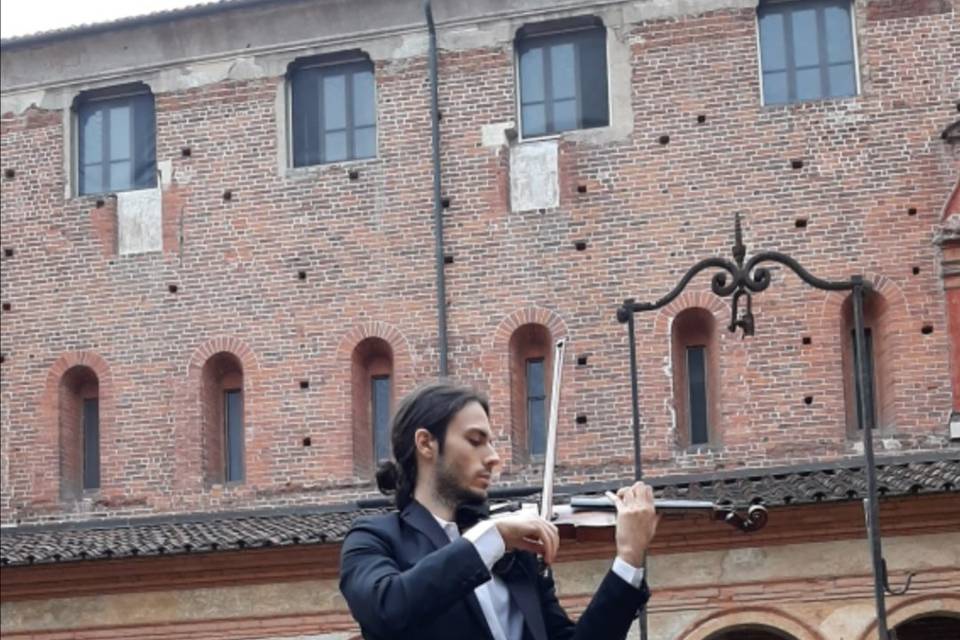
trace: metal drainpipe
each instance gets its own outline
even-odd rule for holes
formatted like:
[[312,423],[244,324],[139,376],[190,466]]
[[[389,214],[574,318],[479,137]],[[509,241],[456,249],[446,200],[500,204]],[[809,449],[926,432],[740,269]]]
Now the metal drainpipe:
[[436,33],[430,0],[424,0],[423,5],[429,32],[429,69],[431,89],[431,122],[432,144],[433,185],[436,281],[438,330],[439,376],[445,378],[448,374],[447,324],[444,264],[443,221],[441,184],[440,141],[438,97],[438,67]]

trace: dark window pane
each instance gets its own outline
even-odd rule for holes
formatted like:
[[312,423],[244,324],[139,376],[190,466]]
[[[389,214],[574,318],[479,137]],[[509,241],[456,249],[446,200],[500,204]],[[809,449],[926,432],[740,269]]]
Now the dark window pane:
[[305,166],[320,163],[320,126],[319,91],[318,87],[319,75],[312,70],[300,70],[293,75],[291,81],[292,107],[292,141],[294,166]]
[[559,131],[568,130],[577,128],[577,104],[575,99],[559,100],[554,102],[554,130]]
[[541,102],[545,99],[544,88],[543,49],[536,47],[523,52],[520,57],[520,68],[521,98],[522,104]]
[[129,159],[131,155],[131,104],[123,104],[109,108],[110,135],[109,140],[109,153],[112,161]]
[[243,453],[244,448],[243,411],[243,394],[241,390],[231,390],[224,393],[225,399],[224,406],[226,441],[226,482],[240,481],[244,479]]
[[546,405],[544,367],[544,359],[527,359],[526,365],[527,432],[529,453],[533,455],[540,455],[545,453],[546,443]]
[[372,127],[359,128],[354,130],[354,158],[366,158],[375,156],[376,150],[376,130]]
[[99,425],[99,402],[97,398],[83,400],[83,489],[95,489],[100,487]]
[[528,398],[541,398],[545,396],[544,363],[544,359],[531,359],[526,362],[527,378],[527,394]]
[[134,161],[133,172],[133,188],[140,189],[150,188],[156,186],[156,163],[155,108],[153,96],[149,94],[141,94],[133,98],[133,145],[132,152]]
[[817,25],[817,10],[814,6],[794,9],[791,16],[792,30],[792,37],[794,49],[794,63],[799,67],[814,66],[820,64],[819,51],[819,43]]
[[605,37],[598,33],[598,37],[586,38],[579,50],[579,61],[581,73],[579,75],[581,128],[589,128],[607,126],[609,122],[609,114],[607,84],[608,75],[607,70]]
[[788,93],[787,75],[785,71],[765,73],[763,82],[764,100],[764,104],[775,104],[788,102],[789,98]]
[[849,0],[806,0],[793,2],[762,2],[758,10],[760,47],[763,75],[764,104],[778,104],[812,99],[856,95],[856,84],[851,17]]
[[155,119],[153,98],[152,94],[139,94],[131,96],[81,101],[78,107],[78,190],[80,194],[87,194],[149,188],[156,185],[155,134]]
[[[868,404],[873,406],[873,416],[877,415],[875,388],[874,352],[873,348],[872,333],[871,328],[865,328],[864,332],[865,344],[865,363],[867,400]],[[862,389],[857,371],[857,357],[858,353],[854,328],[851,332],[852,351],[853,355],[852,371],[854,379],[855,397],[858,429],[862,430],[865,421],[860,406]],[[874,420],[874,429],[876,426],[876,420]]]
[[821,88],[821,72],[819,67],[808,69],[797,69],[796,74],[796,96],[798,100],[803,100],[814,99],[823,96],[824,94]]
[[528,137],[577,129],[609,125],[605,30],[601,26],[591,28],[546,35],[531,36],[518,40],[520,88],[520,113],[523,135]]
[[360,71],[353,74],[353,93],[354,125],[358,127],[371,125],[375,125],[375,104],[373,75],[371,71]]
[[379,462],[390,458],[390,418],[389,414],[390,402],[390,376],[378,376],[372,378],[371,396],[372,400],[372,418],[375,461]]
[[324,139],[324,160],[327,162],[333,162],[347,159],[347,142],[346,137],[347,135],[345,131],[339,131],[325,134]]
[[550,51],[551,61],[551,88],[552,96],[555,100],[559,100],[576,97],[576,84],[575,51],[573,42],[551,46]]
[[521,114],[525,136],[533,136],[547,133],[545,109],[545,104],[541,104],[527,105],[523,106]]
[[854,96],[856,92],[855,72],[852,64],[839,64],[829,68],[828,74],[830,86],[830,96],[835,97]]
[[344,64],[304,67],[296,70],[291,77],[293,166],[301,166],[371,157],[376,155],[376,111],[373,68],[370,62],[352,62]]
[[708,443],[707,398],[706,359],[705,347],[699,346],[693,347],[687,347],[687,372],[689,391],[689,399],[690,441],[692,445]]
[[849,7],[837,6],[825,7],[824,16],[826,31],[827,58],[829,63],[853,62],[853,48]]
[[783,15],[776,13],[768,13],[761,16],[759,20],[761,54],[763,70],[768,71],[782,70],[786,68],[786,47],[784,37],[784,20]]
[[323,125],[325,130],[341,130],[347,127],[346,113],[346,90],[345,77],[341,75],[325,75],[323,79]]

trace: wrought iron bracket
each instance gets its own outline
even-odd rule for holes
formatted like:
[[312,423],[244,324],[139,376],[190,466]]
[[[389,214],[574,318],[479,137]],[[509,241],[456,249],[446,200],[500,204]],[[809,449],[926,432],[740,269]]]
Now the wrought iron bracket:
[[[862,276],[856,275],[841,281],[829,281],[814,276],[790,256],[776,251],[760,252],[747,260],[739,212],[735,218],[735,240],[732,249],[733,260],[715,257],[702,260],[688,270],[669,293],[654,302],[637,303],[633,298],[625,299],[617,311],[617,321],[627,325],[629,339],[635,479],[642,479],[637,351],[634,314],[659,309],[671,304],[698,274],[708,269],[719,269],[711,278],[711,290],[719,297],[731,297],[731,318],[727,327],[730,332],[741,331],[742,337],[754,335],[756,326],[752,305],[752,295],[766,290],[772,282],[771,270],[764,265],[771,262],[787,267],[809,286],[826,291],[850,291],[853,300],[855,373],[858,388],[866,389],[867,371],[865,357],[864,296],[872,287]],[[885,561],[882,556],[879,522],[879,500],[873,447],[874,411],[872,394],[859,394],[859,415],[865,416],[862,431],[868,495],[864,502],[867,534],[871,551],[879,639],[890,640],[894,635],[887,627],[885,595],[902,596],[909,590],[914,574],[909,574],[903,587],[894,591],[890,586]],[[762,527],[766,522],[766,511],[748,514],[747,519],[732,511],[724,517],[736,527],[746,531]],[[646,627],[641,617],[641,637],[646,638]]]
[[[731,320],[727,327],[730,333],[740,329],[743,337],[755,335],[755,321],[752,309],[752,294],[762,292],[768,288],[772,280],[771,270],[761,265],[765,263],[777,263],[787,267],[808,285],[822,290],[835,291],[851,291],[857,283],[853,279],[842,281],[829,281],[814,276],[790,256],[776,251],[761,252],[746,260],[746,247],[743,241],[741,217],[738,212],[735,217],[735,242],[732,248],[733,260],[722,258],[706,258],[690,268],[670,292],[654,302],[637,303],[632,299],[625,300],[617,312],[617,318],[620,323],[627,323],[630,313],[650,311],[662,308],[675,300],[697,274],[711,268],[720,269],[711,278],[711,291],[719,297],[731,297]],[[870,284],[861,280],[863,288],[869,289]],[[744,306],[740,307],[740,301],[745,298]]]

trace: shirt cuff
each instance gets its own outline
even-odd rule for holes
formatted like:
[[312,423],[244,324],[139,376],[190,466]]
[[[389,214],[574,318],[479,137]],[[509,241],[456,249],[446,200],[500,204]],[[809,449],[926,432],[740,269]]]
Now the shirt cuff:
[[464,532],[463,537],[474,545],[486,567],[490,570],[496,562],[502,558],[505,552],[505,543],[494,522],[490,520],[486,520],[477,524]]
[[613,564],[612,570],[615,574],[635,588],[639,589],[644,579],[645,572],[643,567],[638,568],[633,566],[620,558],[616,557]]

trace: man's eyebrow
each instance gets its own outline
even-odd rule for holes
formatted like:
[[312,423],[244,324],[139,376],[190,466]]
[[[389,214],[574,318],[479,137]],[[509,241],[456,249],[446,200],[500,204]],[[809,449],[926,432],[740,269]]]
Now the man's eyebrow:
[[481,435],[487,438],[492,438],[492,432],[486,429],[479,427],[469,427],[466,434],[467,436],[476,435]]

